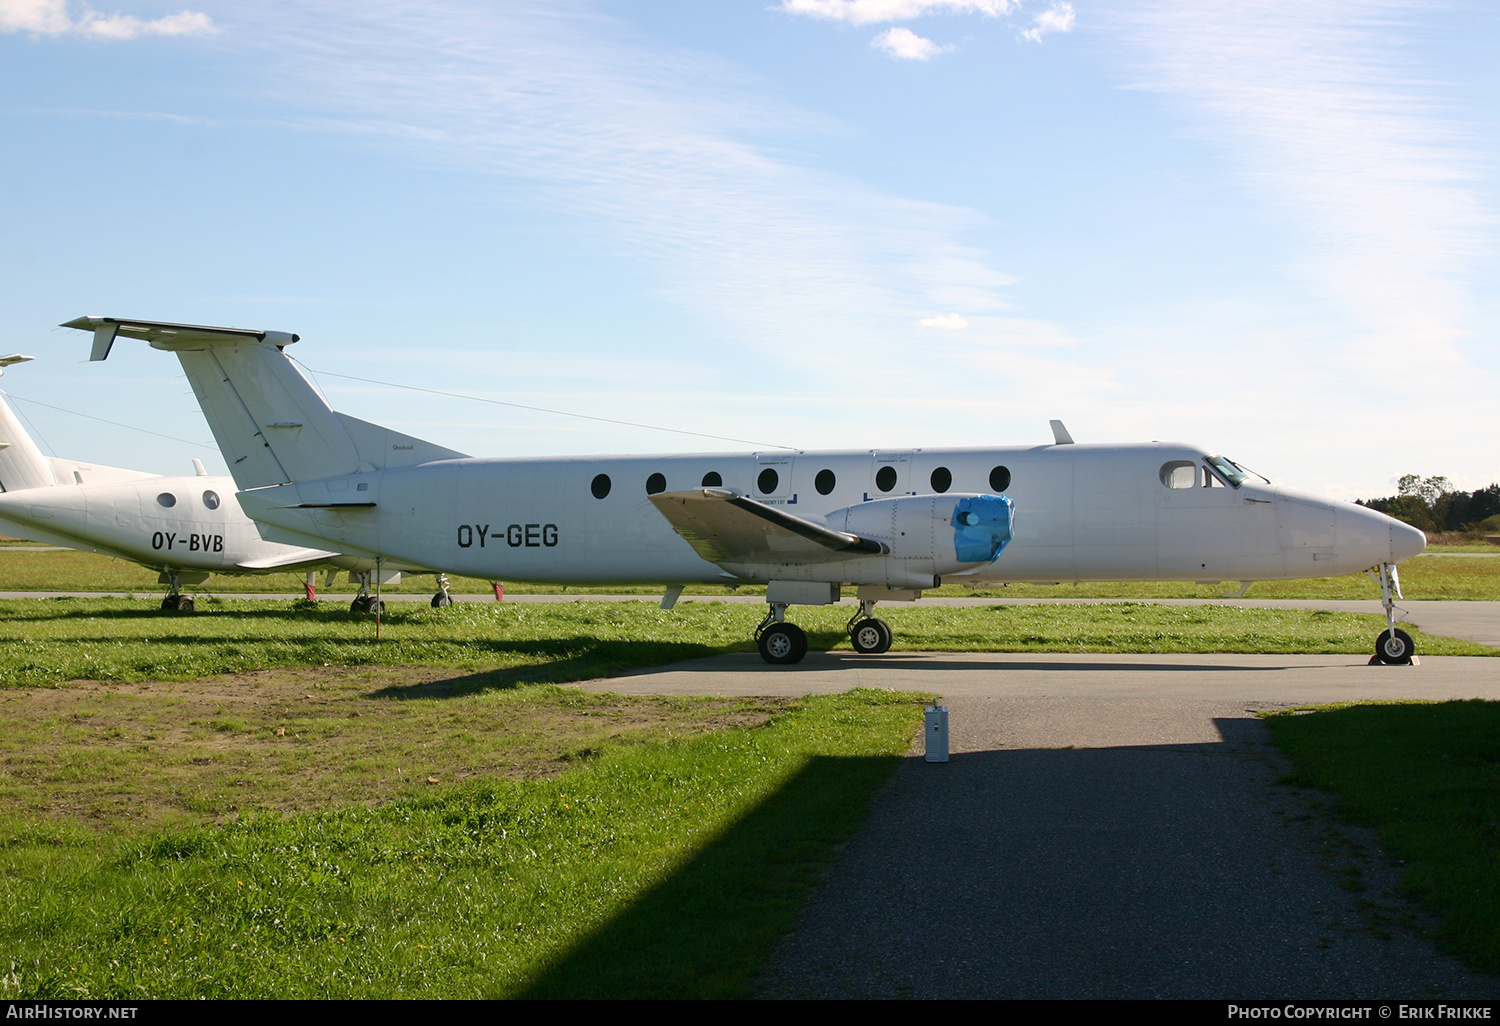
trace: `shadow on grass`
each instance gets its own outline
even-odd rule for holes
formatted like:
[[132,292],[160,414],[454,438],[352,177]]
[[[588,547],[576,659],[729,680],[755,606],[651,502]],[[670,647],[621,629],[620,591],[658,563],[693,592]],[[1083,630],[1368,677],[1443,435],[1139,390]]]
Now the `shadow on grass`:
[[735,824],[669,878],[538,975],[518,998],[734,998],[748,995],[751,978],[793,922],[801,906],[833,862],[840,846],[864,820],[873,793],[903,761],[899,756],[878,757],[815,757],[777,792]]
[[724,649],[696,643],[608,641],[604,642],[585,637],[528,642],[485,642],[477,644],[487,651],[528,655],[551,660],[544,663],[497,669],[411,685],[394,685],[368,692],[364,698],[397,700],[458,698],[495,690],[504,690],[537,683],[567,683],[604,677],[627,670],[656,666],[720,654]]

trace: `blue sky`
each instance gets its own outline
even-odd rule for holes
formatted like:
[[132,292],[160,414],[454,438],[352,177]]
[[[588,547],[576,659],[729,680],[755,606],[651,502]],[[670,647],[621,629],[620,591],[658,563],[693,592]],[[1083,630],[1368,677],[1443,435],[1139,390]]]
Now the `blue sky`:
[[[49,452],[175,474],[195,455],[222,471],[173,357],[123,342],[105,365],[86,365],[87,339],[52,326],[84,313],[294,330],[297,355],[338,408],[477,455],[1044,443],[1055,416],[1081,441],[1183,440],[1221,451],[1283,483],[1345,497],[1389,494],[1401,473],[1444,474],[1468,489],[1500,479],[1496,157],[1498,12],[1483,3],[921,0],[484,2],[138,2],[92,7],[68,0],[0,0],[0,350],[38,356],[3,380]],[[744,441],[724,441],[368,385],[335,373]],[[172,436],[115,428],[53,406]]]

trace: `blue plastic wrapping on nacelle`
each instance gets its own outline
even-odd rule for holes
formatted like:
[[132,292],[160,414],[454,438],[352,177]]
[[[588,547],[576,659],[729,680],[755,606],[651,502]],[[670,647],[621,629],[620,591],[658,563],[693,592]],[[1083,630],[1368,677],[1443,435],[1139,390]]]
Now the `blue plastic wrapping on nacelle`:
[[967,563],[987,563],[997,559],[1014,535],[1014,502],[1005,496],[981,495],[961,499],[956,505],[950,522],[954,528],[954,542],[957,560]]

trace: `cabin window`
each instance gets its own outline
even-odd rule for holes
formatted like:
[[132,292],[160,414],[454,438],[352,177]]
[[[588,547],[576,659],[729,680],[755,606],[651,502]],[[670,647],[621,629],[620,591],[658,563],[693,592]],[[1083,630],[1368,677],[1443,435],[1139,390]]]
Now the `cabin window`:
[[897,471],[893,466],[887,465],[880,468],[876,473],[875,480],[878,489],[883,492],[890,492],[897,484]]
[[157,503],[163,507],[170,508],[175,506],[177,500],[174,494],[167,492],[157,495]]
[[220,497],[213,490],[209,490],[202,493],[202,500],[205,507],[210,510],[217,509],[220,504]]
[[757,479],[757,487],[762,494],[770,494],[776,492],[779,482],[779,476],[776,470],[768,467],[761,471]]
[[999,493],[1004,492],[1009,486],[1011,482],[1011,473],[1006,466],[995,466],[989,474],[989,484],[992,492]]
[[594,478],[591,484],[591,491],[594,497],[601,500],[605,498],[610,492],[611,488],[611,481],[608,475],[601,473]]
[[824,495],[830,494],[834,489],[836,485],[836,475],[831,469],[824,469],[819,471],[815,478],[814,485],[819,494]]
[[1193,461],[1170,461],[1163,464],[1159,473],[1160,481],[1167,487],[1173,489],[1192,489],[1198,484],[1198,467]]
[[702,487],[721,487],[723,482],[720,474],[714,471],[710,471],[703,476],[701,483]]
[[940,466],[932,472],[930,480],[931,486],[934,492],[941,493],[948,491],[952,484],[952,473],[948,468]]
[[658,472],[650,475],[647,480],[646,485],[646,491],[648,495],[660,493],[666,491],[666,480],[663,474]]

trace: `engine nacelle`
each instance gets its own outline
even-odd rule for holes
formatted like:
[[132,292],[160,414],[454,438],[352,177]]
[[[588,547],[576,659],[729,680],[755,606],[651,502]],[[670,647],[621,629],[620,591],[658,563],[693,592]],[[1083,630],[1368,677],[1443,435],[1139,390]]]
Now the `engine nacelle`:
[[860,503],[828,514],[825,521],[829,527],[884,542],[889,547],[890,581],[938,577],[990,563],[999,556],[1014,535],[1014,504],[1007,496],[951,493],[905,496]]

